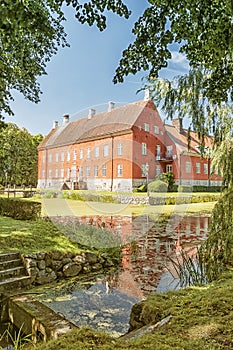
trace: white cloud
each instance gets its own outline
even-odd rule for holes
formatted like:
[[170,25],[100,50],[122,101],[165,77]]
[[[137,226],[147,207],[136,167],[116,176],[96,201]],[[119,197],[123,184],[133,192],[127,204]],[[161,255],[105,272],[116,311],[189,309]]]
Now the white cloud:
[[181,69],[185,70],[189,69],[189,65],[188,60],[187,60],[185,55],[177,51],[173,51],[171,52],[172,56],[170,63],[173,65],[177,65],[179,66],[178,69]]

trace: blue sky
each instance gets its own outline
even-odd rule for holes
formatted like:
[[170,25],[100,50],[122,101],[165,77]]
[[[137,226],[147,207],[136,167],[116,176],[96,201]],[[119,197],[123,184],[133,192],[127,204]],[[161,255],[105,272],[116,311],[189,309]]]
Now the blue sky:
[[[121,53],[133,39],[131,31],[134,22],[143,11],[147,4],[147,0],[127,0],[126,2],[133,13],[128,21],[113,14],[108,15],[107,29],[103,32],[99,32],[97,28],[79,24],[75,18],[71,8],[66,8],[67,21],[64,24],[71,47],[64,49],[60,48],[58,54],[53,57],[51,61],[47,66],[47,75],[40,78],[41,89],[43,93],[39,104],[34,104],[26,100],[17,92],[14,94],[15,100],[11,105],[15,114],[15,117],[8,117],[4,120],[14,122],[21,127],[25,127],[31,134],[36,134],[41,133],[45,135],[52,129],[53,120],[58,120],[59,124],[61,123],[63,114],[69,114],[72,121],[87,114],[88,108],[96,108],[98,112],[107,109],[108,101],[114,101],[116,105],[125,104],[143,99],[144,95],[143,92],[136,93],[142,86],[141,78],[147,74],[144,72],[140,72],[135,76],[131,75],[126,78],[124,83],[114,85],[112,81],[115,71],[121,57]],[[182,73],[187,67],[187,62],[183,56],[179,54],[176,47],[173,47],[173,58],[168,67],[161,72],[161,76],[168,77]]]

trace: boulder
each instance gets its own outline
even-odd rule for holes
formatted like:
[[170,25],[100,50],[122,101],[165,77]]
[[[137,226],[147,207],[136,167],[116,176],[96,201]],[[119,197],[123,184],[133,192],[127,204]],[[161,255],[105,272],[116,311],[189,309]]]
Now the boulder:
[[63,272],[66,277],[72,277],[77,276],[82,269],[82,266],[77,264],[73,262],[74,263],[69,263],[64,266],[63,268]]

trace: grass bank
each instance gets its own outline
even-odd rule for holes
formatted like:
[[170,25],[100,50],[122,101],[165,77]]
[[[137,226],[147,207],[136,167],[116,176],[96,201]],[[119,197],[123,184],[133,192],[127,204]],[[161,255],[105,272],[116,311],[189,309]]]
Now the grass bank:
[[138,320],[138,327],[153,322],[155,323],[168,315],[172,315],[171,319],[168,323],[151,333],[147,334],[136,340],[125,343],[120,339],[114,339],[109,335],[87,328],[83,328],[70,332],[56,340],[51,341],[46,344],[37,346],[37,350],[72,350],[77,349],[88,350],[92,349],[105,350],[115,349],[120,350],[189,350],[193,349],[198,350],[228,350],[233,349],[233,339],[232,335],[233,323],[233,301],[232,297],[233,289],[233,271],[229,271],[223,274],[219,280],[207,286],[182,289],[178,291],[155,295],[151,295],[144,301],[136,305],[133,309],[134,320]]

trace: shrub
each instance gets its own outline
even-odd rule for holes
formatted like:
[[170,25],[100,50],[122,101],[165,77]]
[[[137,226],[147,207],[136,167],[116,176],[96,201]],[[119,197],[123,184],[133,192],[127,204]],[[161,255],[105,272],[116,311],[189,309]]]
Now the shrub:
[[168,188],[168,184],[167,183],[160,180],[156,180],[148,184],[148,188],[149,192],[167,192]]
[[37,202],[29,201],[24,200],[16,198],[0,198],[0,215],[10,217],[15,219],[24,220],[34,220],[40,216],[41,214],[41,204]]
[[192,186],[186,185],[179,185],[178,188],[178,192],[183,192],[188,193],[192,192]]
[[134,192],[146,192],[147,190],[147,185],[146,184],[142,184],[142,185],[134,189]]

